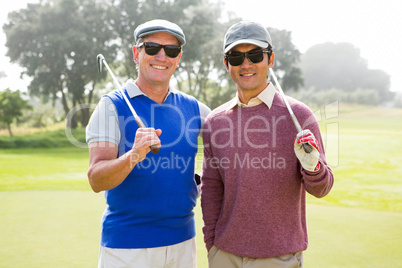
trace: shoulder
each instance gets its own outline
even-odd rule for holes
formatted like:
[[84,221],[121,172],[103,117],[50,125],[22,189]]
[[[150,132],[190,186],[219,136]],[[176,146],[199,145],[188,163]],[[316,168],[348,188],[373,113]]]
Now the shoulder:
[[304,130],[305,129],[307,128],[312,130],[316,127],[318,127],[318,121],[315,114],[314,113],[306,104],[291,97],[288,97],[288,101],[294,113],[298,119],[300,124]]
[[193,96],[183,92],[176,89],[172,89],[172,93],[191,102],[196,103],[199,109],[200,115],[205,118],[211,111],[211,110],[208,106],[203,103],[199,101]]
[[[299,114],[300,113],[305,114],[303,113],[311,114],[312,112],[310,108],[304,103],[292,97],[288,96],[286,96],[286,98],[290,106],[295,114]],[[277,92],[275,92],[274,100],[273,102],[273,106],[280,107],[284,109],[287,109],[286,105],[281,95]]]
[[[175,100],[175,102],[180,102],[182,106],[183,105],[187,105],[185,107],[191,106],[196,106],[198,109],[198,103],[197,99],[193,96],[183,92],[176,89],[171,89],[172,100]],[[184,108],[184,107],[180,107],[180,108]]]
[[186,99],[192,101],[197,101],[195,97],[186,93],[183,92],[174,88],[169,89],[171,90],[171,94],[173,94],[178,97]]
[[110,98],[106,95],[104,95],[100,100],[94,112],[98,112],[107,113],[109,112],[116,113],[116,107],[114,103],[111,98]]
[[300,113],[305,114],[305,113],[309,114],[312,114],[312,110],[304,103],[296,99],[291,97],[287,97],[288,99],[288,101],[291,107],[295,114],[296,113]]
[[[302,128],[309,128],[318,124],[317,119],[315,115],[311,109],[304,103],[292,97],[288,96],[286,96],[286,98],[293,112],[297,118]],[[279,112],[282,113],[289,113],[286,106],[285,102],[283,100],[281,95],[277,92],[276,91],[273,103],[274,106],[283,110]]]
[[122,95],[121,94],[120,90],[116,89],[117,90],[114,90],[104,95],[103,98],[109,99],[113,102],[119,101],[123,99]]
[[206,120],[210,122],[214,120],[216,118],[223,116],[227,116],[227,113],[228,109],[231,105],[232,100],[230,101],[225,103],[212,110],[209,114]]

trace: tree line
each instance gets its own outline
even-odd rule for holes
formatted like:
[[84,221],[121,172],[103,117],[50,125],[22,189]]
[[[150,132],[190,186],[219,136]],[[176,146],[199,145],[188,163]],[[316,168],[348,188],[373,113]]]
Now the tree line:
[[[49,0],[34,4],[30,4],[24,9],[9,14],[8,21],[3,27],[7,37],[8,57],[26,69],[23,74],[33,78],[28,88],[30,96],[40,96],[44,102],[61,100],[66,115],[74,106],[77,110],[82,105],[93,103],[97,89],[105,86],[106,73],[98,74],[96,67],[96,55],[102,53],[113,68],[118,77],[127,78],[136,78],[136,70],[132,54],[132,47],[134,43],[133,31],[139,24],[152,19],[161,18],[175,22],[182,27],[186,35],[187,43],[184,47],[180,66],[174,76],[177,88],[192,95],[214,108],[235,94],[234,86],[228,82],[230,78],[225,69],[221,55],[223,38],[228,27],[239,20],[239,17],[233,17],[222,23],[222,7],[219,3],[213,4],[205,0],[177,0],[173,1],[155,0],[83,0]],[[301,85],[302,77],[287,73],[286,68],[291,68],[295,62],[283,61],[283,82],[295,80],[292,84],[295,88]],[[79,115],[70,122],[73,129],[80,122],[84,127],[87,123],[90,115],[89,109],[81,109]],[[287,39],[282,42],[285,49],[299,57],[299,52]],[[277,31],[279,36],[282,31]]]
[[[98,75],[96,65],[96,55],[102,53],[117,76],[123,79],[136,78],[137,74],[132,54],[132,47],[134,43],[133,31],[140,24],[152,19],[167,19],[180,25],[185,33],[187,42],[184,47],[180,65],[174,75],[175,87],[194,96],[211,107],[215,108],[235,95],[235,86],[231,81],[223,63],[222,52],[223,37],[227,29],[242,18],[232,14],[226,17],[220,3],[212,3],[207,0],[45,0],[35,4],[28,4],[26,8],[8,14],[8,22],[2,26],[7,38],[6,45],[8,49],[7,56],[25,69],[22,74],[33,78],[28,88],[30,96],[40,98],[44,103],[60,101],[66,115],[73,109],[79,110],[69,122],[69,127],[86,126],[92,110],[80,108],[97,101],[109,78],[105,72]],[[335,83],[346,79],[345,75],[336,74],[333,69],[337,66],[344,52],[350,52],[347,48],[327,60],[316,55],[323,53],[316,47],[302,55],[291,40],[291,31],[268,28],[272,37],[274,51],[276,55],[274,67],[278,72],[281,84],[284,89],[296,91],[304,86],[317,90],[338,87],[348,90],[355,88],[374,88],[379,92],[389,92],[389,78],[384,72],[365,70],[365,74],[356,74],[351,80],[357,79],[362,75],[368,78],[360,84],[346,83],[346,85]],[[355,55],[347,64],[347,73],[352,74],[357,61],[362,60]],[[324,78],[329,74],[334,76],[332,80]],[[314,79],[325,79],[326,84]]]

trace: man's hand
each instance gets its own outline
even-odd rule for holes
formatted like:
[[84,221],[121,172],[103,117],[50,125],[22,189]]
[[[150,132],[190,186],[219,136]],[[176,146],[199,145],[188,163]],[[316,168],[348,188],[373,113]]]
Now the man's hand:
[[[294,142],[294,149],[295,153],[301,164],[304,169],[313,172],[318,171],[320,167],[318,160],[320,155],[320,153],[316,139],[311,131],[307,129],[302,131],[298,133],[296,138]],[[313,149],[309,154],[305,152],[302,145],[303,143],[307,143],[311,145]]]
[[138,163],[145,159],[146,155],[151,151],[150,146],[152,145],[156,145],[159,147],[161,146],[161,142],[159,138],[157,138],[161,135],[162,131],[162,130],[158,129],[156,130],[153,128],[138,128],[136,134],[133,147],[130,152],[131,162]]

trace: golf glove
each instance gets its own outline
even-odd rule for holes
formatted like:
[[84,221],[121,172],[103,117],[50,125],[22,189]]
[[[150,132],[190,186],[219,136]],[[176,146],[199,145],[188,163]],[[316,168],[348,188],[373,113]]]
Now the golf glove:
[[[294,142],[294,151],[302,166],[306,170],[312,172],[318,171],[320,169],[319,160],[320,153],[317,142],[316,138],[310,130],[306,129],[298,133]],[[303,143],[307,143],[311,145],[313,149],[309,154],[305,152],[302,145]]]

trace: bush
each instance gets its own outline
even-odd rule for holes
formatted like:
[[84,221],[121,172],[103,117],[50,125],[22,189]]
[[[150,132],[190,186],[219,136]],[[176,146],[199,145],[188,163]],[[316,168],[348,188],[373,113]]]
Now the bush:
[[[26,135],[22,135],[10,137],[6,136],[0,136],[0,149],[6,149],[29,148],[51,148],[70,147],[74,146],[70,142],[66,136],[64,129],[57,129],[59,130],[46,131],[38,133]],[[73,137],[80,142],[85,143],[85,128],[80,128],[72,130]]]
[[348,103],[352,103],[368,105],[377,105],[381,103],[381,99],[377,90],[371,89],[362,89],[360,88],[353,91],[346,91],[335,88],[330,89],[326,90],[317,91],[313,88],[308,89],[302,89],[297,92],[293,92],[292,96],[308,105],[312,106],[316,105],[321,106],[336,101]]

